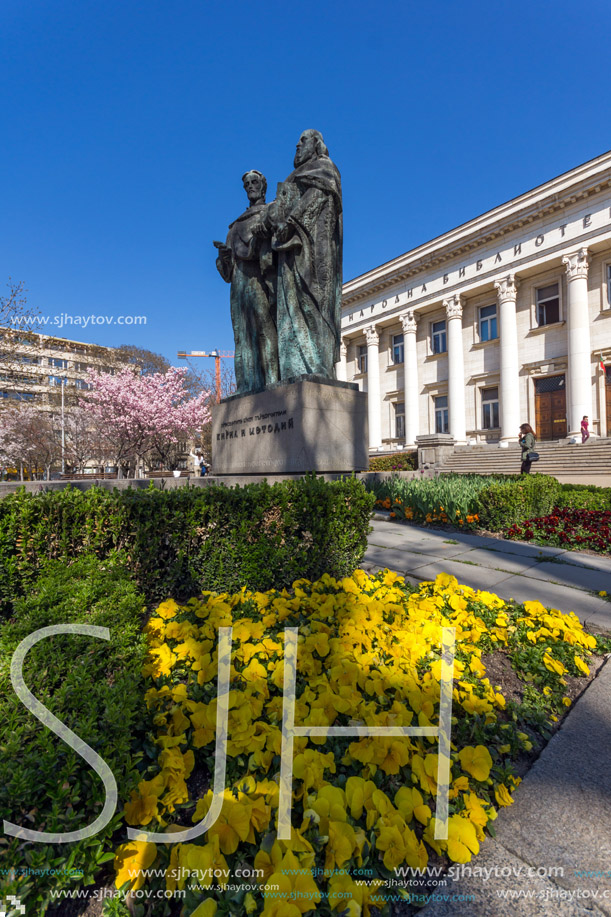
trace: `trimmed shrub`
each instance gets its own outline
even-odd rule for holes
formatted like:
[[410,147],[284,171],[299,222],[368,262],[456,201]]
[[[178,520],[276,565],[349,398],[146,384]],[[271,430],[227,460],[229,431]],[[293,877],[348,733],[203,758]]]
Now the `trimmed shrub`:
[[269,486],[266,482],[233,488],[221,487],[133,490],[107,492],[94,487],[84,492],[68,489],[56,493],[26,494],[24,490],[0,500],[0,613],[8,613],[14,595],[23,595],[36,578],[45,559],[72,560],[87,552],[105,560],[120,552],[127,560],[132,575],[148,601],[192,594],[202,590],[236,591],[244,586],[256,590],[287,587],[298,577],[317,578],[326,572],[338,578],[353,572],[365,552],[374,498],[355,477],[329,482],[311,475]]
[[522,520],[537,516],[547,515],[555,505],[560,489],[560,483],[553,477],[537,474],[530,474],[511,481],[498,481],[480,491],[478,500],[480,526],[491,531],[500,531]]
[[414,470],[418,468],[417,458],[418,454],[416,450],[411,452],[399,452],[390,456],[383,456],[371,458],[369,464],[369,470],[372,472],[385,471],[401,471]]
[[584,485],[562,484],[556,502],[557,507],[563,509],[580,509],[598,511],[604,511],[611,508],[611,488],[601,488],[594,485]]
[[[102,757],[116,778],[120,797],[134,787],[138,779],[138,761],[131,746],[145,712],[141,671],[145,653],[145,640],[141,630],[145,600],[130,579],[129,571],[118,563],[101,564],[96,557],[85,556],[70,565],[52,561],[32,587],[30,595],[15,602],[13,618],[0,630],[0,720],[2,727],[0,766],[0,816],[15,824],[37,831],[62,833],[87,827],[100,815],[106,794],[100,777],[81,756],[30,713],[15,694],[10,679],[10,663],[17,645],[40,628],[56,624],[84,623],[109,628],[110,641],[79,635],[51,635],[30,648],[23,665],[24,681],[35,697]],[[5,834],[0,879],[0,899],[16,894],[26,905],[29,913],[45,913],[50,889],[77,887],[91,883],[100,866],[110,858],[111,837],[122,817],[118,812],[94,837],[68,844],[29,843]]]

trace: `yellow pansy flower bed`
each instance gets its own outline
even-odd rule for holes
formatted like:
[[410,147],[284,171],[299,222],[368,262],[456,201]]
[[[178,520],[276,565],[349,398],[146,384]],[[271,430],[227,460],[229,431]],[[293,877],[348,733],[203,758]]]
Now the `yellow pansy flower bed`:
[[[389,914],[391,899],[409,894],[408,879],[400,889],[386,885],[400,867],[424,870],[431,859],[465,863],[476,855],[499,806],[509,806],[518,783],[514,762],[566,707],[566,679],[588,675],[587,657],[597,646],[575,615],[546,610],[539,602],[507,603],[491,593],[459,585],[455,578],[445,574],[415,590],[389,570],[371,576],[358,569],[350,578],[294,582],[292,592],[205,594],[182,605],[170,600],[160,605],[146,626],[149,649],[144,671],[149,686],[145,696],[150,718],[149,765],[124,809],[126,823],[155,833],[198,824],[211,806],[217,705],[218,630],[232,626],[226,786],[221,813],[213,827],[189,843],[164,844],[134,841],[119,846],[114,860],[118,888],[161,887],[169,892],[185,891],[183,915],[257,914],[266,917],[298,917],[302,914],[369,915],[374,907]],[[295,737],[293,750],[291,839],[277,838],[284,673],[284,629],[298,627],[295,721],[296,726],[438,726],[442,627],[455,627],[448,837],[435,839],[438,762],[437,737]],[[496,652],[509,657],[526,684],[533,716],[516,708],[486,676],[486,659]]]

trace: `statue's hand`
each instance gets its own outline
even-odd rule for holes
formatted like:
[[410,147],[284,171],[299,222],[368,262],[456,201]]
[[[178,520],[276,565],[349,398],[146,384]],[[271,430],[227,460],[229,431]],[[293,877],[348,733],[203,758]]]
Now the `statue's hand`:
[[274,234],[274,239],[276,243],[281,244],[287,241],[290,236],[290,227],[284,222],[277,224]]
[[264,238],[268,236],[269,232],[264,222],[260,221],[256,221],[251,225],[250,230],[252,234],[255,238]]

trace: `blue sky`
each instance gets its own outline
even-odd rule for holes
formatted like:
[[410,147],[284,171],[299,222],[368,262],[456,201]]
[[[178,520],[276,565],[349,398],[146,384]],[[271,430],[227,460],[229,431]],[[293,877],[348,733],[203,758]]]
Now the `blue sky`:
[[265,172],[271,190],[290,173],[296,142],[303,128],[319,128],[342,174],[344,198],[344,279],[351,278],[611,148],[608,39],[611,19],[609,0],[504,2],[319,2],[165,0],[1,0],[0,9],[1,87],[4,133],[1,146],[0,281],[24,280],[30,303],[44,315],[145,315],[146,326],[65,327],[58,335],[110,345],[133,343],[162,353],[176,363],[177,349],[233,349],[228,287],[217,274],[212,239],[224,239],[228,223],[246,208],[240,176],[251,167]]

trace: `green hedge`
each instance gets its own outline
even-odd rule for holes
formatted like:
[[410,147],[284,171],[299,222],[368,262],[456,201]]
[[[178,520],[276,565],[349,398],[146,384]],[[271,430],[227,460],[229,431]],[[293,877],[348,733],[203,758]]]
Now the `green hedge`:
[[339,578],[353,571],[365,552],[374,498],[355,477],[329,483],[313,475],[272,485],[265,483],[233,488],[221,487],[131,490],[109,492],[94,487],[84,492],[68,489],[55,493],[27,494],[23,490],[0,500],[0,614],[7,614],[14,596],[24,594],[38,574],[44,559],[72,559],[89,552],[104,560],[118,551],[127,558],[131,573],[149,602],[170,596],[181,597],[195,594],[199,590],[237,591],[243,586],[257,590],[286,587],[299,577],[315,580],[325,572]]
[[594,510],[607,510],[611,508],[611,488],[606,488],[596,487],[595,485],[563,484],[560,488],[556,504],[560,508],[568,508]]
[[497,481],[481,490],[478,497],[478,513],[480,526],[490,531],[500,531],[513,524],[529,518],[548,514],[556,504],[561,485],[555,478],[539,474],[524,475],[517,480]]
[[371,458],[369,464],[369,472],[387,471],[415,470],[418,467],[417,460],[418,451],[400,452],[390,456],[383,456]]
[[[14,602],[14,617],[0,629],[0,817],[31,829],[59,833],[86,827],[100,814],[105,796],[102,781],[88,763],[32,715],[16,696],[9,678],[11,658],[19,642],[39,629],[54,624],[79,623],[107,627],[112,638],[108,641],[80,635],[56,635],[45,638],[28,652],[24,665],[24,682],[35,696],[104,759],[114,774],[119,790],[119,799],[128,798],[138,779],[137,760],[130,745],[145,716],[141,671],[146,648],[141,628],[145,601],[131,581],[128,570],[116,563],[101,564],[96,557],[83,557],[72,564],[53,561],[32,586],[30,594]],[[49,890],[90,884],[103,863],[112,858],[111,836],[122,818],[119,811],[102,831],[91,838],[69,844],[30,843],[5,835],[3,843],[0,900],[11,894],[19,896],[30,914],[45,914]],[[13,867],[14,877],[6,872]]]

